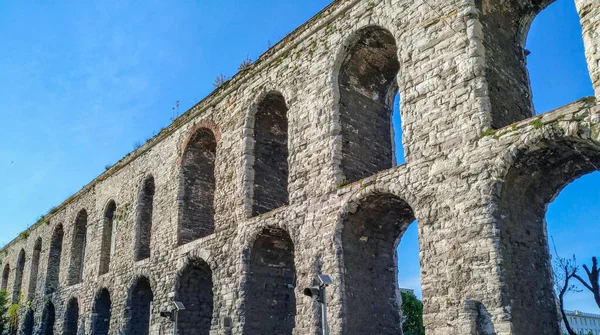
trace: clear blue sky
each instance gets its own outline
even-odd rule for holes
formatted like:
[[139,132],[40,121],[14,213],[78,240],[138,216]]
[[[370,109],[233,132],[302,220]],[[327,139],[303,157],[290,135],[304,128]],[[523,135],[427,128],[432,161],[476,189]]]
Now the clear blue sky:
[[[105,165],[114,163],[131,151],[135,142],[143,142],[169,123],[176,100],[181,101],[180,111],[184,111],[211,92],[214,78],[221,73],[231,77],[245,56],[255,59],[264,51],[328,4],[328,0],[194,1],[117,1],[85,2],[72,1],[38,2],[30,1],[0,1],[0,112],[3,128],[0,136],[0,191],[0,245],[10,241],[40,216],[78,190],[102,172]],[[572,0],[559,0],[535,20],[527,44],[532,53],[528,58],[537,112],[544,112],[592,94],[584,58],[577,15]],[[577,253],[580,263],[599,253],[597,242],[600,231],[597,218],[600,213],[600,176],[596,173],[569,185],[548,209],[548,226],[563,255]],[[400,244],[401,286],[419,288],[418,248],[416,237],[416,225],[412,225]],[[600,313],[586,294],[571,295],[568,307]]]

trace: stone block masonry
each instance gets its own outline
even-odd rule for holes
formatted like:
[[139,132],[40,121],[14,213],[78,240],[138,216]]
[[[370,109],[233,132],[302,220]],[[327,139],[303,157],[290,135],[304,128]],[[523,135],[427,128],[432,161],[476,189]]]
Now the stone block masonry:
[[[316,334],[320,332],[319,306],[301,293],[319,273],[330,274],[335,282],[328,295],[331,334],[401,334],[397,273],[403,268],[394,251],[405,230],[415,218],[418,226],[426,334],[560,334],[552,287],[544,218],[546,206],[563,186],[600,166],[599,49],[600,2],[592,0],[576,0],[583,28],[586,57],[597,95],[540,116],[534,116],[523,45],[531,20],[553,0],[519,0],[499,2],[490,0],[338,0],[308,21],[149,141],[57,207],[26,232],[3,248],[1,254],[1,285],[19,305],[20,334],[169,334],[174,325],[158,315],[177,298],[188,306],[179,323],[180,334]],[[394,94],[400,94],[406,164],[395,167],[390,117]]]

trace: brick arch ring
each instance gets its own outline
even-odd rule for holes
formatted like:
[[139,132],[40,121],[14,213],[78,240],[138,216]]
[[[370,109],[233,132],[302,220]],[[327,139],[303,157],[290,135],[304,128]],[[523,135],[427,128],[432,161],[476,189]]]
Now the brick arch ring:
[[185,151],[186,151],[189,143],[192,139],[198,130],[204,128],[211,130],[215,138],[215,142],[219,142],[221,138],[221,132],[219,126],[213,121],[209,119],[203,119],[194,124],[194,125],[188,133],[185,139],[182,143],[179,152],[181,153],[177,161],[177,165],[181,166]]

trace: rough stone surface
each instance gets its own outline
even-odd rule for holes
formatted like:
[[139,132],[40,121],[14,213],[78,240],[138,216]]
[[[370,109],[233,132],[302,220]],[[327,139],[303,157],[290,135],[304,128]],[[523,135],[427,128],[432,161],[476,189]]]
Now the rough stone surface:
[[[328,312],[332,334],[399,334],[399,303],[396,299],[398,265],[394,250],[408,224],[417,219],[426,334],[559,334],[544,221],[545,207],[566,184],[600,166],[600,108],[591,97],[540,116],[534,116],[523,47],[529,24],[552,0],[418,0],[337,0],[141,147],[136,150],[59,206],[1,251],[1,288],[22,293],[20,313],[23,333],[50,334],[72,328],[81,333],[168,334],[173,324],[158,313],[170,307],[175,297],[185,296],[197,317],[184,319],[183,331],[196,334],[318,334],[320,327],[318,304],[301,295],[319,273],[329,273],[336,284],[328,289]],[[586,56],[597,98],[600,93],[600,3],[595,0],[575,0],[583,28]],[[400,94],[406,164],[394,167],[389,120],[390,102],[397,90]],[[71,301],[77,302],[77,321],[68,310]],[[24,269],[18,266],[21,249],[25,256]],[[263,150],[275,147],[274,156]]]

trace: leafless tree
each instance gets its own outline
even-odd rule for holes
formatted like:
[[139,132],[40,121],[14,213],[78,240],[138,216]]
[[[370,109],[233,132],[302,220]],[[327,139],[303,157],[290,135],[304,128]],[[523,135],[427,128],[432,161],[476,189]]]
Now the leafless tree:
[[593,294],[596,303],[600,308],[600,294],[599,273],[598,262],[596,257],[592,257],[592,266],[591,271],[584,263],[583,267],[588,277],[589,282],[585,281],[582,277],[574,273],[573,277],[578,280],[581,284]]
[[230,78],[225,76],[224,74],[219,74],[221,75],[217,76],[213,84],[215,88],[218,88],[225,84],[226,82],[230,80]]
[[553,268],[555,291],[557,295],[562,319],[569,335],[578,335],[571,327],[566,315],[564,307],[564,298],[567,293],[572,292],[577,292],[579,288],[569,282],[576,274],[577,268],[575,255],[573,255],[572,259],[563,258],[559,256],[553,238],[552,240],[554,248],[555,258],[553,262]]
[[249,68],[252,64],[252,60],[251,60],[248,55],[242,62],[239,66],[238,70],[243,71]]

